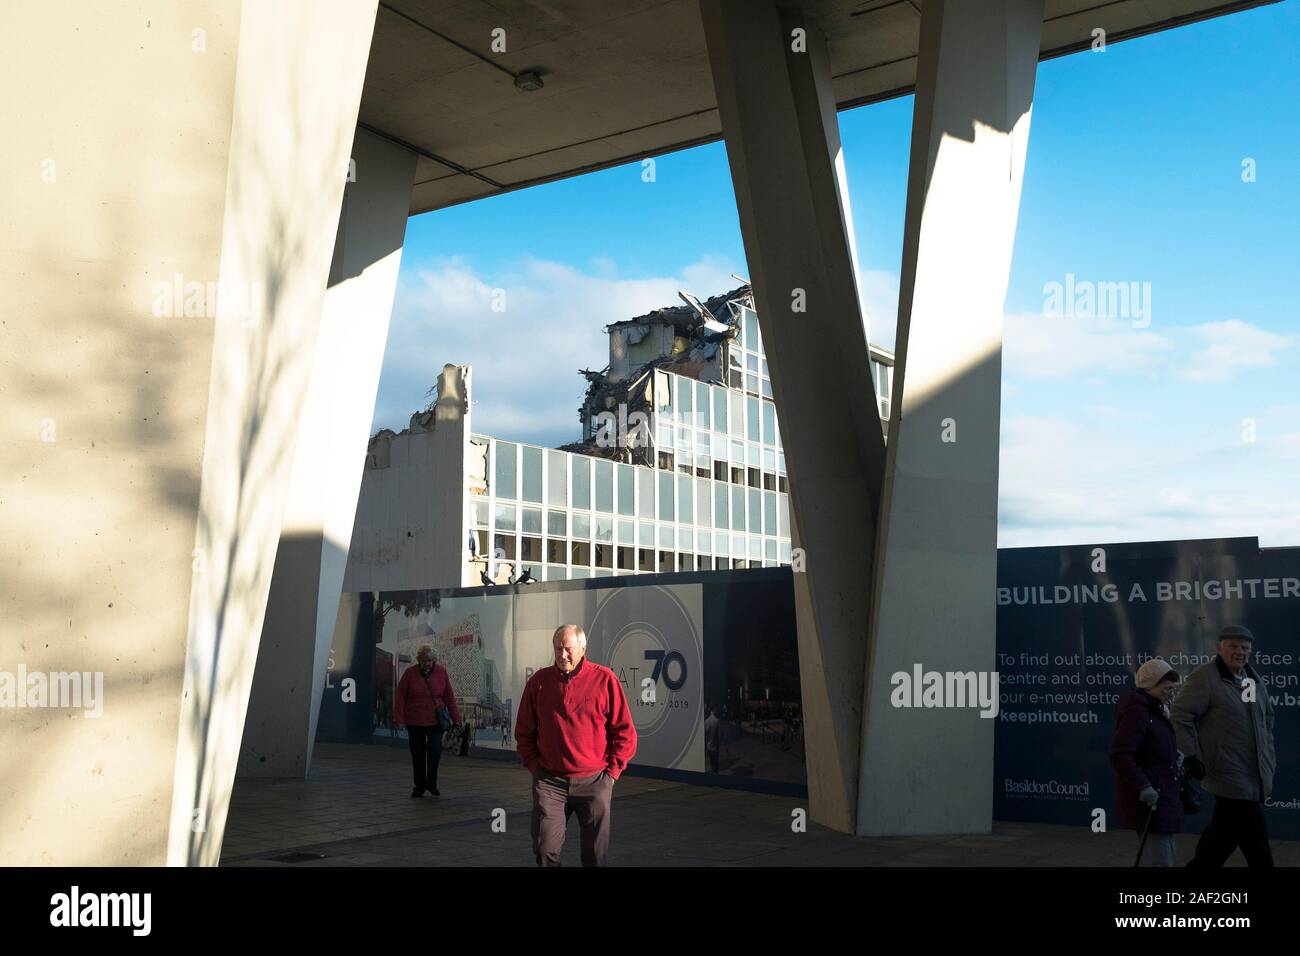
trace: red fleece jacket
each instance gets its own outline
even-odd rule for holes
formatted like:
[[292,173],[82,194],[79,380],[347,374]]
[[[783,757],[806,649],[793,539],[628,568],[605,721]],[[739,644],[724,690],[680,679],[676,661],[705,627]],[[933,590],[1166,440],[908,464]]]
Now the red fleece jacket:
[[394,722],[400,726],[433,726],[437,724],[437,707],[446,706],[453,722],[460,723],[461,717],[454,692],[446,670],[441,664],[435,664],[427,680],[422,675],[418,665],[408,666],[399,681],[394,698]]
[[636,751],[637,735],[623,687],[611,669],[584,659],[572,674],[565,676],[553,665],[539,670],[528,680],[521,697],[515,731],[519,757],[530,772],[541,770],[558,776],[575,777],[593,776],[603,770],[618,778]]

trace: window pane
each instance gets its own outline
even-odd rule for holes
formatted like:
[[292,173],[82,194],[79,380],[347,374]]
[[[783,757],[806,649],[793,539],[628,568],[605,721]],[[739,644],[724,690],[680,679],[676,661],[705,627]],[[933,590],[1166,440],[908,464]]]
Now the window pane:
[[573,484],[573,507],[585,509],[591,507],[590,494],[590,479],[591,459],[584,456],[573,456],[572,460]]
[[555,506],[566,506],[568,502],[568,460],[570,456],[563,452],[547,450],[547,504]]
[[659,505],[659,519],[670,521],[675,520],[674,497],[674,477],[671,473],[660,472],[658,476],[659,495],[658,499]]
[[728,431],[728,406],[726,390],[720,386],[713,386],[713,430],[724,433]]
[[683,551],[694,551],[694,535],[692,530],[687,528],[678,528],[679,549]]
[[593,463],[595,467],[595,509],[599,511],[613,512],[613,463],[605,460],[597,460]]
[[548,511],[547,515],[548,529],[548,534],[562,537],[567,535],[567,513],[562,511]]
[[489,506],[487,501],[474,501],[474,511],[475,525],[478,527],[487,527],[489,522]]
[[714,482],[713,507],[714,517],[713,524],[714,528],[726,528],[728,524],[728,485],[720,482]]
[[495,508],[495,526],[497,530],[511,531],[515,531],[517,527],[517,506],[508,504],[497,504]]
[[714,535],[714,554],[725,555],[729,553],[730,543],[729,535],[722,533],[718,533]]
[[512,443],[497,441],[496,448],[495,486],[492,490],[497,498],[518,498],[517,477],[517,446]]
[[614,519],[601,515],[596,515],[594,520],[595,530],[595,540],[599,542],[612,542],[614,533]]
[[739,437],[743,436],[744,432],[743,413],[744,399],[743,395],[732,391],[728,396],[729,402],[729,433],[734,436]]
[[765,492],[763,496],[763,501],[764,519],[763,530],[765,534],[774,535],[778,533],[777,528],[777,507],[776,494],[772,492]]
[[746,526],[745,523],[745,502],[744,495],[745,489],[738,487],[732,487],[731,492],[731,498],[732,516],[731,526],[733,530],[744,530]]
[[761,531],[761,492],[755,488],[750,488],[748,491],[748,526],[751,531],[756,532]]
[[[494,536],[494,557],[500,560],[513,561],[516,556],[516,537],[512,534],[498,534]],[[499,572],[500,568],[495,569]]]
[[648,468],[641,468],[637,470],[638,476],[638,486],[639,497],[637,515],[640,517],[655,518],[655,498],[654,471]]
[[589,514],[575,514],[572,516],[573,538],[583,540],[590,538],[591,530],[591,519]]
[[635,522],[628,520],[619,520],[617,523],[617,537],[619,544],[635,545]]
[[654,525],[650,522],[639,522],[639,544],[644,547],[648,547],[652,548],[654,544]]
[[761,403],[762,407],[762,420],[763,424],[762,441],[768,444],[775,444],[775,407],[773,403],[765,401]]
[[712,498],[707,479],[697,479],[695,481],[695,498],[698,502],[698,513],[695,524],[706,527],[712,525]]
[[709,385],[698,381],[695,385],[696,397],[696,423],[699,428],[710,428],[710,398]]
[[654,385],[659,413],[665,420],[674,421],[675,417],[673,380],[675,376],[656,370]]
[[692,479],[685,476],[678,476],[678,520],[683,523],[694,523],[694,516],[693,497],[692,493],[693,487]]
[[523,533],[540,535],[542,532],[542,513],[540,508],[528,508],[526,507],[522,509],[522,529]]
[[747,438],[751,441],[758,442],[761,438],[761,423],[759,407],[760,403],[757,398],[746,398],[747,412]]
[[522,470],[523,499],[532,502],[542,502],[542,449],[525,445],[522,450],[523,465]]
[[698,532],[699,544],[699,551],[706,553],[711,553],[713,545],[712,542],[712,532],[701,530]]
[[634,503],[635,471],[633,465],[623,464],[618,464],[618,510],[620,514],[631,516],[635,514]]
[[660,549],[674,549],[674,528],[670,525],[660,525],[658,531],[658,542]]
[[694,420],[693,416],[694,406],[694,392],[693,383],[688,380],[674,376],[674,390],[677,408],[680,413],[678,420],[691,425]]

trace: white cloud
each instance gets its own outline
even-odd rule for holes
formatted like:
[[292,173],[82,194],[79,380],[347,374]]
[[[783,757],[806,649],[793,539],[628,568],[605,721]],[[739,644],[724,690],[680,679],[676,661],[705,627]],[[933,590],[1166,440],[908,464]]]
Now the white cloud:
[[1294,477],[1300,465],[1300,434],[1264,428],[1255,443],[1229,442],[1210,446],[1187,424],[1157,432],[1147,428],[1125,434],[1106,409],[1077,418],[1013,416],[1003,421],[1001,450],[999,509],[999,545],[1004,547],[1243,536],[1258,536],[1265,547],[1300,544],[1300,491]]
[[1190,337],[1203,346],[1188,358],[1179,376],[1188,381],[1201,383],[1229,381],[1241,370],[1276,366],[1278,354],[1292,347],[1296,341],[1295,337],[1276,334],[1237,319],[1219,322],[1209,322],[1190,328]]
[[1229,381],[1246,369],[1276,366],[1278,357],[1296,344],[1296,337],[1277,334],[1238,319],[1186,326],[1166,326],[1160,331],[1134,328],[1130,320],[1076,316],[1058,317],[1022,313],[1006,315],[1004,337],[1004,376],[1014,379],[1063,379],[1084,373],[1101,378],[1111,376],[1136,377],[1156,381],[1173,379],[1196,383]]
[[[678,277],[619,278],[611,259],[594,260],[591,273],[551,260],[528,258],[492,275],[479,274],[460,259],[439,260],[404,276],[398,290],[383,367],[373,427],[405,428],[411,412],[428,404],[427,394],[445,363],[473,365],[471,426],[476,432],[546,445],[562,444],[580,437],[577,410],[587,386],[578,369],[604,369],[609,359],[604,325],[679,302],[679,288],[706,298],[737,286],[730,273],[740,271],[734,263],[707,258],[687,266]],[[493,301],[504,301],[504,311],[493,311]]]
[[1058,317],[1021,313],[1006,315],[1004,325],[1004,377],[1032,379],[1065,378],[1081,373],[1096,374],[1114,373],[1150,377],[1159,375],[1177,346],[1169,337],[1147,330],[1134,329],[1130,321],[1108,318]]

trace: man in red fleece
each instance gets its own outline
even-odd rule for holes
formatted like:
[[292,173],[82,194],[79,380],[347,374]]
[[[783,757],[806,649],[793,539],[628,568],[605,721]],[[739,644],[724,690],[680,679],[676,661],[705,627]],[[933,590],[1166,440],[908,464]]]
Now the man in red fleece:
[[609,842],[610,809],[613,786],[635,753],[637,737],[626,695],[614,671],[586,659],[586,636],[580,625],[563,625],[553,634],[554,665],[538,670],[528,681],[521,696],[515,731],[518,755],[533,777],[532,837],[538,866],[559,866],[568,816],[576,813],[580,825],[582,865],[603,866]]

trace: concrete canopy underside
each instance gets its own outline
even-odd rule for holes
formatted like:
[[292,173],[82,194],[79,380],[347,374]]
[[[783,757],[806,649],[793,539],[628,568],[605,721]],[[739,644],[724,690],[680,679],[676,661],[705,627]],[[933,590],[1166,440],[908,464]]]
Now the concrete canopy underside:
[[[721,130],[697,0],[568,0],[559,4],[537,0],[461,0],[384,0],[379,5],[360,113],[361,126],[419,152],[410,213],[419,213],[720,139]],[[913,92],[923,0],[809,0],[804,6],[810,23],[826,38],[836,105],[842,109]],[[1045,0],[1039,59],[1047,59],[1090,47],[1095,29],[1103,29],[1110,43],[1265,4],[1273,0]],[[534,93],[516,90],[513,77],[528,70],[541,73],[545,86]]]

